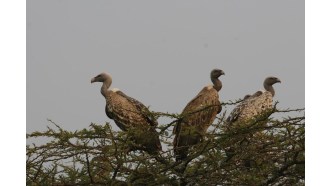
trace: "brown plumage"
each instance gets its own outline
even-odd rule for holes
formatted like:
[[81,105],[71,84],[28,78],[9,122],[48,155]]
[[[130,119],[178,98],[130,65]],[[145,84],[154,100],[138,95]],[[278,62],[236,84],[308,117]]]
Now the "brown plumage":
[[228,121],[230,126],[234,123],[241,123],[249,120],[269,109],[273,108],[273,96],[275,95],[275,91],[272,85],[276,83],[281,82],[278,78],[274,77],[267,77],[264,82],[264,86],[265,90],[263,91],[258,91],[251,96],[245,96],[245,97],[241,103],[237,106],[236,106],[227,119],[227,123]]
[[155,128],[158,124],[156,120],[150,113],[147,107],[137,100],[126,95],[122,92],[117,89],[108,90],[112,83],[112,79],[110,75],[105,73],[102,73],[95,77],[91,79],[91,83],[96,82],[103,82],[101,89],[101,94],[105,97],[106,101],[106,105],[105,110],[107,116],[111,119],[113,119],[119,128],[124,131],[129,131],[135,141],[139,147],[134,147],[137,149],[144,150],[150,153],[154,153],[162,149],[158,134]]
[[213,85],[206,86],[199,92],[197,96],[190,101],[184,109],[182,113],[183,118],[179,121],[177,123],[173,131],[175,135],[174,142],[173,141],[174,151],[176,156],[176,160],[182,160],[187,157],[188,153],[189,146],[199,143],[203,136],[206,132],[208,128],[213,122],[216,116],[221,110],[221,106],[218,93],[222,87],[222,82],[218,79],[220,76],[225,74],[222,70],[214,69],[211,73],[211,78]]

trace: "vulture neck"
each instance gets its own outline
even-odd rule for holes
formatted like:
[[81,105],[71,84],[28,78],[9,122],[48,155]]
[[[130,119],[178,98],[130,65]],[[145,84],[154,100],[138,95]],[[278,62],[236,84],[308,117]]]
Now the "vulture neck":
[[213,88],[217,90],[218,91],[220,91],[222,87],[222,82],[217,78],[211,77],[211,81],[213,82]]
[[110,91],[111,90],[108,90],[112,83],[112,80],[111,79],[107,79],[107,80],[103,82],[103,84],[101,88],[101,94],[106,98]]
[[275,94],[275,91],[273,87],[271,87],[273,86],[266,83],[264,83],[264,86],[265,90],[271,92],[273,98]]

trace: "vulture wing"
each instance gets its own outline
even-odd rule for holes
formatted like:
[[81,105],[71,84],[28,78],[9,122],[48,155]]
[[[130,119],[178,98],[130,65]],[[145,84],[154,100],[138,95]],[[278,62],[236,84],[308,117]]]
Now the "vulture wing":
[[213,122],[217,114],[221,111],[221,107],[219,99],[218,92],[214,88],[206,87],[194,98],[190,101],[184,109],[182,113],[182,120],[178,121],[173,132],[175,133],[174,144],[174,148],[177,160],[185,159],[188,153],[189,146],[197,144],[201,140],[203,135],[206,133],[207,129]]
[[151,127],[152,126],[157,126],[158,124],[157,120],[156,119],[146,106],[137,100],[133,98],[128,96],[121,91],[117,91],[116,93],[121,96],[127,99],[130,103],[134,105],[142,116],[147,120]]
[[230,115],[227,119],[227,122],[232,123],[236,122],[240,122],[248,120],[260,114],[266,110],[272,108],[272,103],[273,101],[271,92],[265,91],[266,92],[259,91],[254,94],[248,98],[243,100],[238,106],[234,108]]

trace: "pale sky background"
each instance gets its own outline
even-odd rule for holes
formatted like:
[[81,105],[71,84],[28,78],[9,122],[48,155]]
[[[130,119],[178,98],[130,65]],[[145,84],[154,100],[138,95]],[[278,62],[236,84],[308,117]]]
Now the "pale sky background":
[[[280,101],[279,108],[305,108],[304,47],[304,0],[280,0],[266,1],[262,0],[176,1],[164,1],[142,0],[138,1],[62,0],[28,0],[27,5],[27,133],[37,130],[46,131],[47,117],[66,129],[73,130],[85,128],[92,122],[103,124],[110,120],[104,113],[105,101],[100,92],[101,83],[90,84],[90,79],[102,72],[109,72],[113,78],[112,88],[118,88],[128,95],[140,101],[155,111],[180,113],[187,103],[205,86],[210,83],[209,74],[213,68],[219,68],[225,71],[226,75],[220,78],[223,83],[223,87],[219,94],[221,101],[236,100],[263,88],[262,84],[265,77],[272,75],[280,78],[283,83],[274,85],[276,93],[274,100]],[[160,123],[166,122],[160,119]]]

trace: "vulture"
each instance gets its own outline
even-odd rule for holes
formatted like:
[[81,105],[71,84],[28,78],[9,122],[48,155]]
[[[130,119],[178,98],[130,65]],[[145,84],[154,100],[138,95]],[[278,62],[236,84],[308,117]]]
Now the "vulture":
[[127,132],[133,135],[133,139],[139,147],[134,147],[137,149],[146,151],[149,153],[154,154],[162,150],[162,149],[158,134],[155,128],[158,124],[156,120],[150,113],[147,107],[140,102],[135,99],[128,96],[118,89],[115,88],[111,90],[108,90],[112,83],[112,77],[106,73],[102,73],[91,79],[91,83],[98,82],[102,82],[101,93],[104,97],[106,101],[105,111],[107,116],[111,119],[115,121],[116,125],[122,130]]
[[218,93],[222,87],[222,82],[218,79],[220,76],[225,74],[223,70],[217,69],[213,69],[210,74],[211,80],[214,84],[204,87],[197,95],[197,96],[190,101],[183,110],[181,115],[182,117],[176,124],[173,131],[175,137],[173,142],[174,150],[176,161],[180,161],[185,159],[188,154],[189,146],[195,145],[201,141],[203,136],[206,132],[208,128],[213,122],[216,116],[220,112],[222,108],[219,99]]
[[[276,77],[271,77],[266,78],[263,83],[265,90],[261,91],[258,91],[251,95],[246,95],[242,101],[238,104],[230,114],[225,123],[225,129],[224,127],[225,132],[229,131],[233,129],[239,129],[243,125],[244,125],[252,119],[256,118],[259,115],[273,108],[273,98],[275,94],[275,91],[272,85],[276,83],[281,83],[280,79]],[[247,135],[241,135],[233,136],[229,139],[230,141],[230,147],[224,147],[227,158],[226,162],[231,159],[235,154],[239,153],[242,160],[242,165],[246,168],[251,168],[251,166],[255,166],[255,161],[253,158],[244,156],[244,153],[240,153],[246,148],[249,148],[250,138],[254,136],[251,132]],[[260,125],[266,125],[265,121],[257,124]]]
[[246,95],[241,103],[236,107],[234,109],[226,120],[230,126],[234,123],[239,123],[250,120],[251,119],[267,110],[272,108],[273,106],[273,98],[275,94],[275,91],[273,87],[273,84],[277,83],[281,83],[280,79],[276,77],[271,76],[266,78],[263,83],[265,90],[262,91],[258,91],[252,95]]

